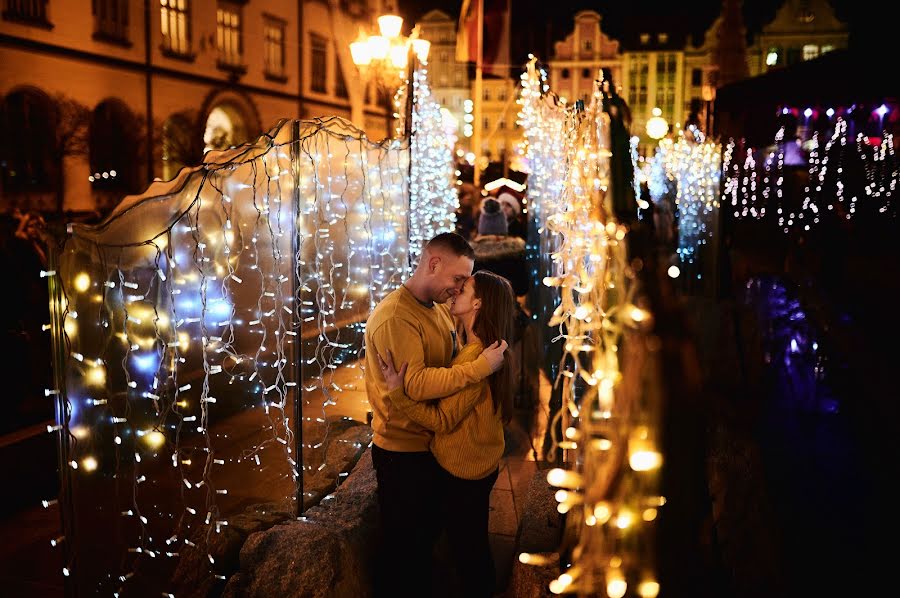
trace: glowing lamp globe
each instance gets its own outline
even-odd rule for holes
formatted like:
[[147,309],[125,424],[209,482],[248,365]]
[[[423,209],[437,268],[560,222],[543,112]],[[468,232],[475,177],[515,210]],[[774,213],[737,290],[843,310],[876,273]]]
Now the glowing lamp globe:
[[653,108],[652,113],[653,116],[646,122],[646,133],[653,139],[658,140],[663,138],[667,134],[669,126],[667,121],[661,116],[662,112],[659,108]]

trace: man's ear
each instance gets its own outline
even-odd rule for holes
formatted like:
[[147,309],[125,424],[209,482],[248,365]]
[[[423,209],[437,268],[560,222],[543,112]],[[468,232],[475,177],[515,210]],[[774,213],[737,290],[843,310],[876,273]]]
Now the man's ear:
[[434,274],[441,261],[440,256],[433,256],[428,260],[429,272]]

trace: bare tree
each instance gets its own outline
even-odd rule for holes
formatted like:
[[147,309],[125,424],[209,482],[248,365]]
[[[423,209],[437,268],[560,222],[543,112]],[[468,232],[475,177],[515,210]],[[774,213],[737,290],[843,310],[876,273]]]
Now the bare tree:
[[66,183],[64,165],[64,161],[67,156],[86,155],[88,147],[88,128],[90,120],[90,111],[87,107],[73,99],[60,93],[54,97],[57,112],[56,133],[56,142],[52,157],[58,174],[56,184],[56,210],[58,214],[62,214],[64,206],[64,199]]

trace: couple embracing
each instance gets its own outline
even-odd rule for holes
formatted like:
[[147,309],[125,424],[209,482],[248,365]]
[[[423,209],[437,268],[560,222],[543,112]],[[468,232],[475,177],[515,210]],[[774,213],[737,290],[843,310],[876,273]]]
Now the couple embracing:
[[482,270],[473,275],[474,253],[468,242],[456,233],[441,233],[427,243],[414,274],[380,302],[366,322],[366,390],[373,413],[372,459],[376,471],[381,537],[374,571],[376,596],[431,596],[433,548],[441,532],[446,532],[451,559],[461,584],[460,595],[470,597],[493,596],[495,575],[488,537],[489,499],[504,451],[504,425],[512,415],[512,390],[504,357],[517,309],[512,288],[505,278]]

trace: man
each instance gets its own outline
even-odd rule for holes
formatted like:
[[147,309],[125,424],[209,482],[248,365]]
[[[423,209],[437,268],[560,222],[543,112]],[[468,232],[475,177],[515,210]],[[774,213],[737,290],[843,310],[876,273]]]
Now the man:
[[387,390],[378,359],[378,355],[391,355],[394,364],[408,363],[404,386],[407,395],[415,400],[429,400],[444,397],[488,376],[502,366],[506,342],[489,346],[475,362],[448,367],[454,354],[456,339],[454,322],[445,303],[458,294],[474,268],[474,253],[468,242],[456,233],[441,233],[427,243],[415,272],[405,283],[382,300],[369,317],[365,334],[366,390],[373,413],[373,437],[372,456],[378,483],[377,493],[383,539],[378,554],[375,575],[375,596],[427,596],[431,594],[432,549],[440,529],[440,498],[437,494],[439,467],[429,449],[432,433],[412,421],[386,397]]

